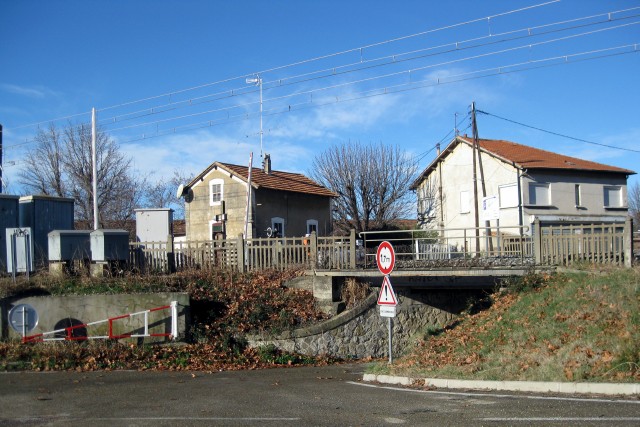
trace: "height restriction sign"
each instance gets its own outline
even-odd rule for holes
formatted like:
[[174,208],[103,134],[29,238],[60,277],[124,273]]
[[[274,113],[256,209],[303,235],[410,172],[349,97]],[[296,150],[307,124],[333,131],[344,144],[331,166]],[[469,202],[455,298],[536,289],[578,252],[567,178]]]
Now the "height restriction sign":
[[379,245],[376,255],[376,260],[379,271],[384,275],[389,275],[393,271],[395,263],[395,253],[392,245],[389,242],[385,241]]

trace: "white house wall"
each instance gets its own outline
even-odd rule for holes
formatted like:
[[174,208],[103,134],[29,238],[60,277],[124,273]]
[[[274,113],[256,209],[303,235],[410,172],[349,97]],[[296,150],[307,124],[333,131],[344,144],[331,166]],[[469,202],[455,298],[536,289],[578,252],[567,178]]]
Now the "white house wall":
[[[440,165],[442,169],[442,191],[445,196],[443,201],[444,207],[444,228],[452,228],[473,227],[475,222],[475,216],[473,198],[473,149],[465,144],[459,144]],[[517,184],[518,175],[517,169],[486,154],[481,155],[486,193],[487,197],[499,195],[499,185],[510,184]],[[507,208],[503,208],[499,211],[501,227],[518,226],[518,206]],[[462,191],[467,191],[470,209],[468,213],[460,213],[460,195]],[[481,214],[482,191],[479,164],[477,164],[476,176],[477,180],[478,203],[476,207]]]

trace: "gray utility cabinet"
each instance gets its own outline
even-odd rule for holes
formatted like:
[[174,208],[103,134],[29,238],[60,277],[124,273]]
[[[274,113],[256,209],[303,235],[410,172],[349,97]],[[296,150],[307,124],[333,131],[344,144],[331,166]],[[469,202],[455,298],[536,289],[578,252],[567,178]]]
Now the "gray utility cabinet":
[[12,274],[19,273],[26,273],[34,271],[34,242],[32,236],[32,230],[29,228],[6,228],[7,272]]
[[92,262],[128,261],[129,257],[129,232],[125,230],[115,229],[98,229],[90,233],[90,242]]
[[136,209],[136,236],[138,242],[166,242],[169,235],[173,234],[172,224],[173,222],[173,210],[169,208],[156,208],[154,209]]
[[6,229],[19,227],[19,196],[0,194],[0,272],[9,272],[7,266],[7,252]]
[[90,238],[91,230],[54,230],[48,234],[48,257],[50,262],[55,262],[79,260],[87,260],[91,259],[91,253]]
[[34,247],[34,260],[37,266],[45,266],[48,262],[48,233],[55,230],[74,230],[74,200],[70,198],[64,198],[40,195],[33,195],[19,198],[19,227],[31,227]]

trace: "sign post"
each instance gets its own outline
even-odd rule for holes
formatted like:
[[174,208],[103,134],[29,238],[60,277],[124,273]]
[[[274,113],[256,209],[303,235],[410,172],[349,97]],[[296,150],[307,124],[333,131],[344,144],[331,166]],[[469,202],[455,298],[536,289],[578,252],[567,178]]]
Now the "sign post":
[[392,318],[396,316],[397,299],[393,290],[389,277],[395,266],[395,253],[392,245],[389,242],[385,241],[379,245],[376,255],[376,260],[379,271],[384,275],[383,281],[378,300],[378,305],[380,308],[380,316],[388,318],[388,346],[389,364],[393,363],[392,348]]

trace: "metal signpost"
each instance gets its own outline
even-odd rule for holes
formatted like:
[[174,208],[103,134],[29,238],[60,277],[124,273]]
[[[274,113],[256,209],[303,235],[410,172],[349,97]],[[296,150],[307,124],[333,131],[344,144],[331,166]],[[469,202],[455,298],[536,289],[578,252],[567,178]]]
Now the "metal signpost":
[[389,277],[395,265],[395,253],[392,245],[389,242],[385,241],[379,245],[376,255],[376,260],[379,271],[384,275],[383,282],[378,299],[378,305],[380,308],[380,316],[388,318],[388,332],[389,336],[388,343],[389,364],[393,363],[392,348],[392,318],[396,316],[397,299],[393,290]]

